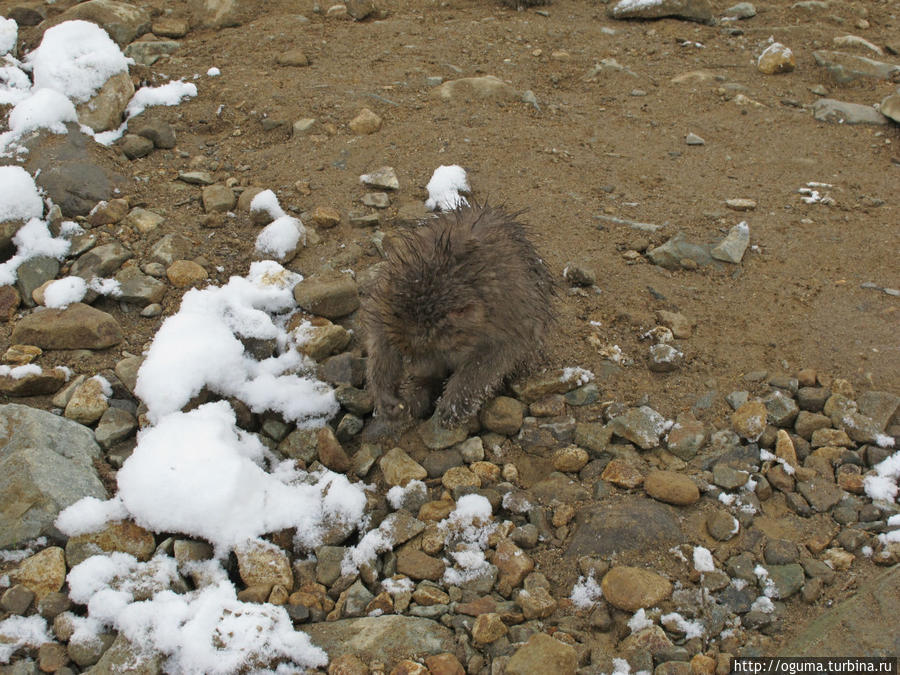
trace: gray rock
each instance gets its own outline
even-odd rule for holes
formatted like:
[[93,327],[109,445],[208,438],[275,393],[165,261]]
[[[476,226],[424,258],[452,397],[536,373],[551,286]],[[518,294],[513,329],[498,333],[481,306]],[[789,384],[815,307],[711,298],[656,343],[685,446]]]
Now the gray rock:
[[737,489],[746,484],[750,476],[749,472],[737,469],[723,462],[720,462],[714,465],[712,472],[712,480],[714,484],[727,490],[732,490]]
[[59,262],[54,258],[43,256],[38,256],[24,261],[16,270],[17,278],[16,285],[21,296],[22,304],[32,308],[35,304],[32,296],[32,292],[48,281],[55,279],[60,267]]
[[624,414],[614,418],[609,422],[613,433],[634,443],[644,450],[652,449],[659,446],[661,436],[666,429],[664,417],[648,406],[642,406],[638,408],[631,408]]
[[188,5],[193,24],[206,28],[211,28],[215,29],[238,26],[245,20],[247,14],[256,9],[256,5],[245,0],[189,0]]
[[224,213],[233,209],[236,203],[236,198],[233,191],[227,186],[218,184],[214,184],[203,187],[202,194],[202,201],[205,213]]
[[453,631],[430,619],[392,615],[384,615],[377,617],[365,617],[305,625],[300,628],[312,638],[313,643],[325,650],[332,660],[344,654],[354,654],[365,662],[379,661],[385,663],[395,663],[399,660],[455,651],[456,643]]
[[900,65],[883,62],[857,55],[835,51],[818,50],[812,53],[818,66],[826,68],[834,80],[839,84],[846,84],[858,79],[867,78],[882,80],[891,80],[900,72]]
[[118,242],[114,242],[96,247],[81,255],[70,267],[70,274],[88,280],[97,277],[110,277],[118,270],[125,261],[133,257],[133,253]]
[[880,108],[880,112],[885,116],[891,119],[895,122],[900,123],[900,92],[896,92],[887,96],[881,101]]
[[808,481],[801,481],[797,483],[797,491],[807,500],[814,510],[821,513],[826,511],[839,502],[844,495],[843,490],[834,483],[819,476],[817,476]]
[[691,132],[685,137],[685,141],[687,145],[696,146],[700,146],[705,145],[705,140],[697,134]]
[[798,415],[799,411],[799,407],[792,397],[786,395],[779,390],[776,390],[762,399],[767,411],[767,421],[772,424],[778,427],[787,427],[792,426]]
[[41,535],[61,536],[53,525],[59,511],[85,496],[106,499],[106,492],[93,466],[93,461],[101,452],[90,429],[47,412],[21,405],[0,405],[0,493],[5,497],[0,503],[0,548],[11,547]]
[[617,552],[666,549],[682,542],[684,537],[680,524],[679,516],[673,507],[642,496],[630,495],[611,503],[606,503],[580,510],[576,517],[574,535],[565,553],[567,557],[578,557],[584,555],[610,556]]
[[103,654],[99,661],[90,670],[91,675],[114,675],[128,672],[131,675],[160,675],[163,671],[164,656],[159,653],[155,653],[145,645],[134,645],[123,634],[119,634],[111,646]]
[[86,216],[97,203],[114,197],[114,188],[125,184],[124,176],[104,170],[93,156],[103,154],[110,155],[112,151],[96,143],[80,132],[76,124],[68,124],[68,134],[40,133],[24,142],[29,151],[24,167],[35,177],[35,181],[62,211],[66,217]]
[[387,166],[383,166],[369,173],[360,176],[360,181],[367,186],[383,189],[392,190],[397,190],[400,186],[396,173],[393,167]]
[[805,579],[805,574],[802,566],[798,563],[780,565],[766,565],[765,568],[768,572],[768,578],[774,585],[778,593],[778,599],[787,599],[801,589]]
[[[690,242],[684,239],[683,235],[679,233],[660,246],[650,250],[647,254],[653,263],[670,270],[709,265],[712,261],[709,246]],[[690,261],[686,266],[685,261]]]
[[119,146],[127,158],[132,160],[144,157],[150,154],[154,148],[153,142],[149,139],[135,134],[126,134],[122,140]]
[[214,179],[210,173],[206,171],[190,171],[186,172],[179,172],[178,179],[183,182],[194,185],[211,185],[215,182]]
[[181,45],[178,41],[172,40],[142,40],[130,44],[125,48],[124,53],[127,56],[134,59],[136,63],[147,66],[152,65],[163,56],[167,56],[174,53],[179,49]]
[[94,432],[95,438],[100,447],[106,450],[121,441],[129,437],[137,428],[137,420],[134,415],[127,411],[116,407],[110,407],[102,415]]
[[122,331],[120,325],[111,315],[81,303],[73,303],[65,309],[49,309],[36,311],[21,319],[14,328],[12,336],[13,343],[35,345],[45,349],[104,349],[122,341]]
[[179,234],[167,234],[159,239],[150,249],[148,257],[148,261],[159,263],[168,267],[176,260],[188,259],[193,249],[191,242],[183,236]]
[[140,136],[150,139],[156,148],[165,149],[170,149],[175,147],[176,143],[176,135],[173,127],[169,124],[160,120],[152,120],[134,128],[134,133]]
[[361,580],[357,579],[347,590],[344,595],[345,603],[343,610],[343,616],[348,617],[357,617],[365,615],[367,605],[374,599],[374,595],[364,586]]
[[825,611],[781,647],[778,654],[794,656],[837,656],[854,653],[865,654],[869,656],[890,656],[900,653],[900,631],[888,628],[895,626],[895,619],[900,613],[900,566],[895,565],[875,578],[861,584],[850,598]]
[[749,2],[740,2],[725,10],[724,14],[727,17],[732,17],[738,19],[747,19],[756,16],[757,11],[753,4]]
[[497,77],[490,75],[485,76],[461,78],[444,82],[429,93],[430,97],[450,102],[464,102],[470,100],[483,100],[506,101],[520,100],[521,96],[513,87]]
[[[129,211],[126,217],[122,220],[122,224],[133,228],[140,234],[147,234],[157,229],[165,220],[163,216],[152,211],[139,207],[135,207]],[[166,274],[163,269],[162,274]]]
[[860,413],[868,417],[883,431],[900,410],[900,396],[885,391],[868,391],[856,397],[857,404]]
[[746,250],[749,245],[750,236],[749,227],[745,220],[731,228],[728,234],[721,242],[711,249],[710,253],[715,259],[735,264],[740,263]]
[[114,0],[89,0],[72,7],[42,24],[39,28],[42,32],[48,28],[66,21],[79,19],[94,23],[102,27],[119,46],[123,47],[150,30],[151,21],[148,12],[144,9],[131,4]]
[[828,98],[823,98],[816,101],[813,105],[814,118],[819,121],[847,124],[866,124],[885,125],[890,122],[882,113],[870,106],[859,104],[844,102]]
[[335,279],[306,279],[295,286],[293,292],[295,300],[300,307],[314,314],[331,319],[336,319],[351,313],[359,307],[359,296],[356,282],[348,276],[343,275]]
[[651,372],[672,372],[678,369],[682,365],[684,358],[684,354],[672,345],[666,344],[657,344],[651,346],[649,350],[649,358],[648,367]]
[[79,122],[98,132],[112,130],[119,127],[123,119],[126,107],[135,92],[134,86],[128,71],[122,71],[109,78],[95,95],[89,100],[76,106]]
[[550,504],[556,501],[563,503],[572,503],[587,499],[589,494],[582,485],[564,474],[559,472],[552,472],[547,478],[534,484],[528,492],[539,502],[545,504]]
[[706,520],[706,526],[707,530],[712,537],[718,541],[727,541],[736,535],[739,530],[739,523],[731,514],[722,509],[716,509],[710,513]]
[[616,19],[656,19],[666,17],[674,17],[709,24],[712,20],[712,10],[709,0],[658,0],[654,2],[635,2],[631,0],[620,0],[608,10],[609,17]]

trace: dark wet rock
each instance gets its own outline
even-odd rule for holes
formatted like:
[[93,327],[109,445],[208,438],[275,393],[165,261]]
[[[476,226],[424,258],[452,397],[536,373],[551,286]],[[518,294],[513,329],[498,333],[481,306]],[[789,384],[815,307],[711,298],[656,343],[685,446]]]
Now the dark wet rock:
[[575,531],[566,552],[567,558],[591,554],[609,556],[616,552],[637,551],[663,547],[667,548],[682,542],[684,536],[675,510],[671,507],[641,496],[628,496],[613,503],[589,507],[579,511],[575,521]]
[[120,243],[115,241],[110,243],[98,246],[83,254],[71,265],[70,274],[89,280],[95,277],[108,277],[113,275],[125,261],[134,255]]
[[5,498],[0,503],[0,548],[10,547],[44,534],[59,535],[54,525],[58,512],[86,495],[105,500],[106,492],[93,467],[93,461],[101,452],[89,428],[44,411],[11,403],[0,407],[0,489]]

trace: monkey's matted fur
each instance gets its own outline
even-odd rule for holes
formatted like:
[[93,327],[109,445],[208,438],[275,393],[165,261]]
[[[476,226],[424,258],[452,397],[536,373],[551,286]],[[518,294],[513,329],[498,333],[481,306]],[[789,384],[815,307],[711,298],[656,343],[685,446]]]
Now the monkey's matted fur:
[[387,259],[361,309],[368,353],[367,377],[369,390],[374,396],[376,412],[388,426],[404,419],[427,417],[435,404],[438,421],[450,427],[476,413],[486,399],[493,396],[508,377],[525,369],[540,353],[543,341],[554,319],[552,279],[515,216],[492,206],[467,206],[443,214],[399,236],[387,252]]

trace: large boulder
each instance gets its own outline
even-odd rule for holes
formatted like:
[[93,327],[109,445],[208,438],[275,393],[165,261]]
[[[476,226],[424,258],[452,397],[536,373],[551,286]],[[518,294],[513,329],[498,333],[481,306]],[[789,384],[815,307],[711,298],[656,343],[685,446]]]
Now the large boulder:
[[91,430],[79,424],[44,411],[17,404],[0,405],[0,495],[0,548],[13,547],[41,535],[60,536],[53,523],[59,512],[86,495],[105,500],[107,495],[92,462],[102,454]]

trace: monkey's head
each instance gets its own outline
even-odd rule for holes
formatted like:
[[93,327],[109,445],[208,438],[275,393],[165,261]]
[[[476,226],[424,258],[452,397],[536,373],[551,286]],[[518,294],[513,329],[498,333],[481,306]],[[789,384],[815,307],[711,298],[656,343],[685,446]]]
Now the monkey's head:
[[405,346],[411,353],[430,353],[447,350],[456,351],[476,343],[490,320],[480,287],[484,282],[485,269],[470,256],[466,242],[452,242],[449,230],[434,239],[429,237],[411,236],[404,237],[389,250],[383,299],[390,318],[385,327],[401,349]]

